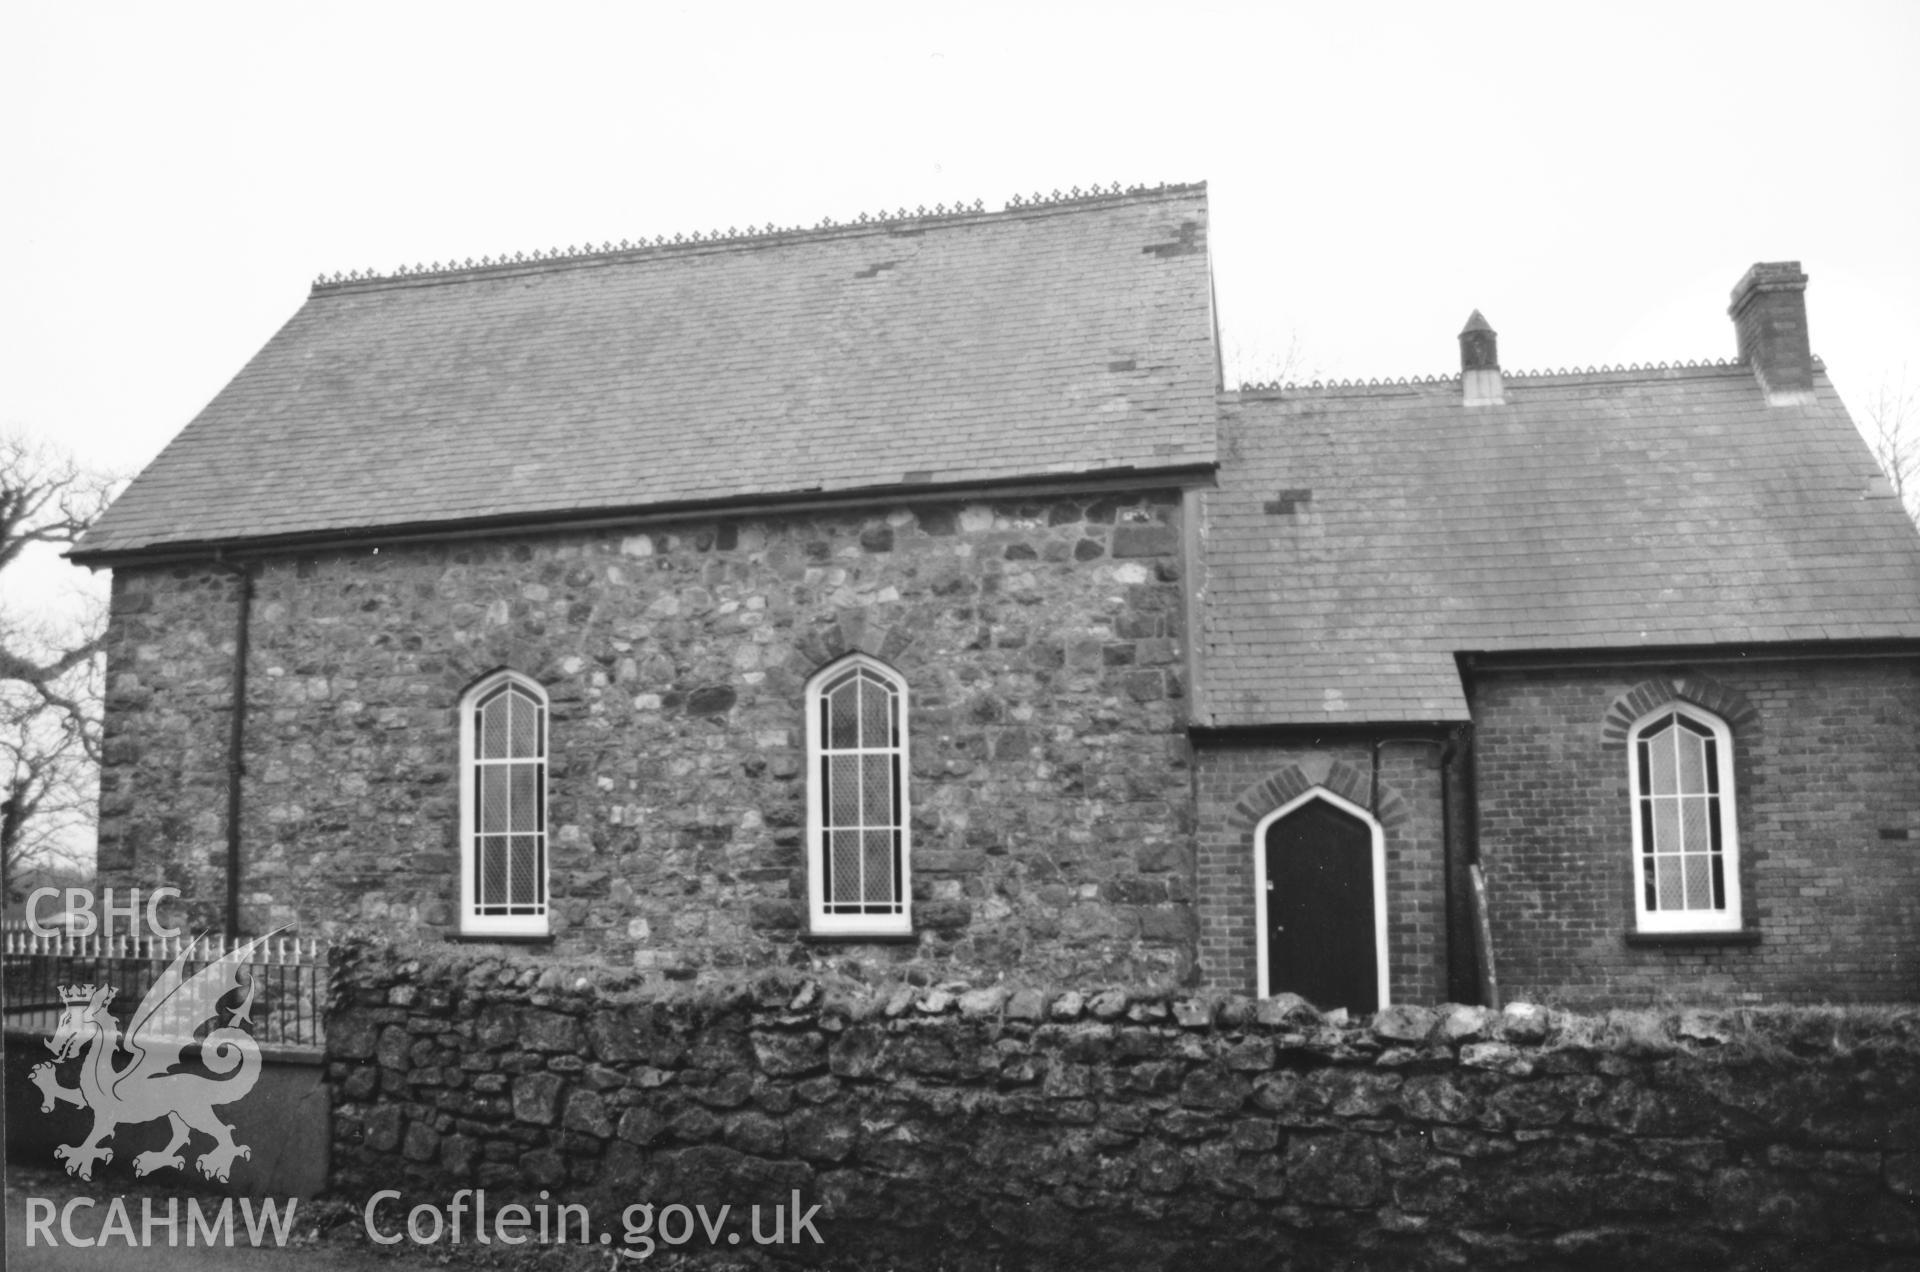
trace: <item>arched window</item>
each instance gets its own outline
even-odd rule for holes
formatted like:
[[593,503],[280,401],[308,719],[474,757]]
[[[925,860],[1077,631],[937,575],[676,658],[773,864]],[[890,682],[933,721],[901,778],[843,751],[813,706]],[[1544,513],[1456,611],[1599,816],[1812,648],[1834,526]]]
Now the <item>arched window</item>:
[[807,687],[809,931],[829,935],[882,935],[911,933],[907,705],[906,684],[895,672],[872,659],[857,654],[826,667]]
[[461,932],[468,935],[539,936],[548,934],[547,847],[547,696],[537,683],[511,672],[500,672],[483,679],[464,695],[461,704]]
[[1628,732],[1633,812],[1634,888],[1637,930],[1646,932],[1728,931],[1742,928],[1731,733],[1723,721],[1694,707],[1668,704],[1640,718]]

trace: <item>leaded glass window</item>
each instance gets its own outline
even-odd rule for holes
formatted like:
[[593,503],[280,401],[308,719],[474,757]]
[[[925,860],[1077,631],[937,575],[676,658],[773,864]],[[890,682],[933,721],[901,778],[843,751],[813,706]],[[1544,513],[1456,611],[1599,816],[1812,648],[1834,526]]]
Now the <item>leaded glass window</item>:
[[905,685],[891,671],[868,659],[857,658],[836,665],[815,679],[808,692],[811,919],[815,930],[826,932],[909,932],[909,840]]
[[467,695],[462,707],[463,741],[462,930],[478,934],[546,933],[547,929],[547,820],[546,797],[547,752],[546,699],[538,686],[507,672],[483,682]]

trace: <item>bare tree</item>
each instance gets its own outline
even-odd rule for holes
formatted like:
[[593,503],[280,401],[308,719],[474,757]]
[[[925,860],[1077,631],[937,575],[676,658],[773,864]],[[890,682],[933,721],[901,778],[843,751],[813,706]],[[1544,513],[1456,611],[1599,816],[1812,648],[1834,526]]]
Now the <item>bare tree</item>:
[[35,859],[54,865],[73,865],[72,844],[75,832],[94,823],[98,764],[88,753],[81,730],[63,728],[44,713],[12,714],[8,703],[0,713],[11,718],[0,719],[0,770],[6,773],[6,788],[0,800],[0,854],[9,883],[18,882],[23,867]]
[[[100,750],[102,687],[101,649],[105,628],[103,606],[80,604],[74,613],[28,612],[12,587],[0,595],[0,896],[11,898],[12,879],[26,859],[63,847],[75,828],[91,822]],[[70,456],[16,433],[0,434],[0,572],[15,566],[34,549],[56,549],[74,543],[112,499],[114,479],[83,468]]]
[[1875,456],[1909,516],[1920,525],[1920,397],[1910,385],[1904,366],[1896,379],[1883,377],[1877,391],[1868,399],[1864,413],[1866,417],[1864,431]]
[[1317,361],[1306,347],[1297,330],[1289,331],[1285,348],[1277,353],[1269,348],[1254,349],[1235,336],[1226,341],[1227,388],[1234,388],[1244,384],[1272,384],[1305,383],[1323,374]]

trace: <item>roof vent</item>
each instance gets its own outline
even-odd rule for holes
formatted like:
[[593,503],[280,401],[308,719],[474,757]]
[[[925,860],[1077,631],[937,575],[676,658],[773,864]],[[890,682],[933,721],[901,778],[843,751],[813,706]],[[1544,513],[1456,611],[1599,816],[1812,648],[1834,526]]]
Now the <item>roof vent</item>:
[[1740,360],[1751,366],[1772,406],[1813,402],[1812,366],[1804,294],[1808,279],[1797,261],[1756,263],[1733,290],[1729,313],[1735,325]]
[[1463,393],[1463,404],[1469,406],[1504,404],[1503,381],[1497,357],[1497,334],[1476,308],[1471,314],[1458,337],[1460,343]]

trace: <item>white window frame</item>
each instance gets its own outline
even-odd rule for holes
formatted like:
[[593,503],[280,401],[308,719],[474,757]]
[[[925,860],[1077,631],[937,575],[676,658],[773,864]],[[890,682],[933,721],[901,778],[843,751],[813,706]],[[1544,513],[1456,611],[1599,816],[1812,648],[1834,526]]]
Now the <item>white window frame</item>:
[[1387,883],[1383,825],[1365,809],[1323,787],[1315,787],[1268,813],[1254,828],[1252,844],[1255,910],[1257,997],[1271,998],[1269,951],[1269,881],[1267,876],[1265,842],[1267,832],[1273,824],[1314,800],[1319,800],[1362,821],[1369,830],[1371,846],[1378,1010],[1390,1007],[1387,920]]
[[[809,934],[831,936],[899,936],[912,934],[911,768],[909,746],[910,697],[906,681],[898,672],[873,658],[856,654],[839,659],[820,671],[807,684],[805,698],[807,778],[807,841]],[[899,841],[898,913],[884,914],[855,914],[830,912],[827,901],[827,873],[823,771],[829,754],[873,753],[878,751],[896,755],[898,799],[894,813]],[[896,695],[898,745],[881,748],[829,751],[822,731],[821,714],[824,689],[853,670],[861,670],[886,683]]]
[[[504,670],[486,676],[463,693],[459,708],[460,776],[460,933],[465,936],[544,937],[550,933],[551,896],[549,887],[551,873],[549,824],[551,819],[548,785],[551,757],[549,741],[550,701],[542,686],[524,675]],[[482,761],[478,756],[477,711],[483,701],[508,685],[534,699],[539,705],[540,818],[536,833],[539,843],[539,901],[525,914],[481,914],[478,902],[476,801],[479,784],[477,776]]]
[[[1669,702],[1640,717],[1627,732],[1627,754],[1632,853],[1629,864],[1637,933],[1691,933],[1740,931],[1743,923],[1737,807],[1732,734],[1726,723],[1714,714],[1688,704]],[[1680,797],[1644,796],[1641,747],[1646,731],[1676,714],[1707,730],[1714,744],[1714,774],[1718,790],[1707,792],[1718,801],[1723,908],[1649,909],[1646,894],[1646,800]]]

